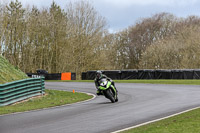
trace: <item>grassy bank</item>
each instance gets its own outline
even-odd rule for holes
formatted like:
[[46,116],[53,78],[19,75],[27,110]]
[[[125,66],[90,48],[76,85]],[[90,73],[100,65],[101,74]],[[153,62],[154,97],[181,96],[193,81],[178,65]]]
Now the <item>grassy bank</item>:
[[15,104],[17,105],[12,105],[1,107],[0,108],[0,115],[5,114],[7,114],[17,112],[21,112],[33,110],[45,108],[56,106],[57,106],[74,103],[85,100],[90,99],[94,96],[92,96],[82,93],[74,93],[65,91],[51,90],[45,90],[45,91],[47,95],[42,97],[33,99],[29,99],[28,101],[21,103]]
[[28,78],[27,75],[17,68],[11,65],[6,59],[1,56],[0,57],[0,84],[5,84],[3,83],[11,82],[16,80],[20,80],[23,79]]

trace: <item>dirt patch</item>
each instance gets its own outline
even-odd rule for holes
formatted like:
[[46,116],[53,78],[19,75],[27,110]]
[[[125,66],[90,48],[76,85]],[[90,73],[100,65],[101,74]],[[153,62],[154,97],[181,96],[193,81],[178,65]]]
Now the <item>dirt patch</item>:
[[12,105],[16,105],[17,104],[26,102],[30,100],[38,99],[42,97],[45,97],[49,94],[47,93],[43,94],[37,96],[34,96],[30,98],[28,98],[24,100],[11,104]]

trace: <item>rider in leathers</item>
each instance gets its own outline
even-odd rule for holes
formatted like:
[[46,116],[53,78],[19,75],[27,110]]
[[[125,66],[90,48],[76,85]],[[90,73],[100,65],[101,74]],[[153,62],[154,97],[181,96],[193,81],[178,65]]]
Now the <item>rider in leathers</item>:
[[94,82],[95,80],[95,83],[97,90],[96,94],[98,95],[102,95],[101,91],[99,89],[99,85],[100,87],[99,81],[104,78],[105,78],[111,82],[113,83],[111,84],[115,87],[116,91],[117,92],[118,92],[114,84],[114,83],[111,78],[107,77],[106,75],[102,74],[102,72],[98,70],[96,73],[96,76]]

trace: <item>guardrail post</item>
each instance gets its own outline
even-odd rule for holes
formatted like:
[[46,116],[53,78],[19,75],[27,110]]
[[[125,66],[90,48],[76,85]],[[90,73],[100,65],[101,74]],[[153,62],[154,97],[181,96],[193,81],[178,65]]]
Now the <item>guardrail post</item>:
[[45,77],[41,77],[40,79],[41,83],[41,94],[44,95],[45,93],[44,89],[45,89],[44,85],[44,81]]

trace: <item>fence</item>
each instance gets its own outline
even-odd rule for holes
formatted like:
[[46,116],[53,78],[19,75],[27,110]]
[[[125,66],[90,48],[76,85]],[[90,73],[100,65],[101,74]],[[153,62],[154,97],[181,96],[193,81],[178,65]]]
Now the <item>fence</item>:
[[[106,70],[102,73],[113,79],[123,80],[134,79],[200,79],[200,69],[181,69],[163,70],[155,70],[146,69],[142,70],[114,70],[110,71]],[[94,80],[96,71],[88,71],[82,73],[82,80]]]
[[3,106],[15,103],[16,102],[29,98],[34,96],[41,95],[45,93],[44,90],[45,89],[44,84],[44,78],[30,78],[28,79],[20,80],[0,85],[0,106]]

